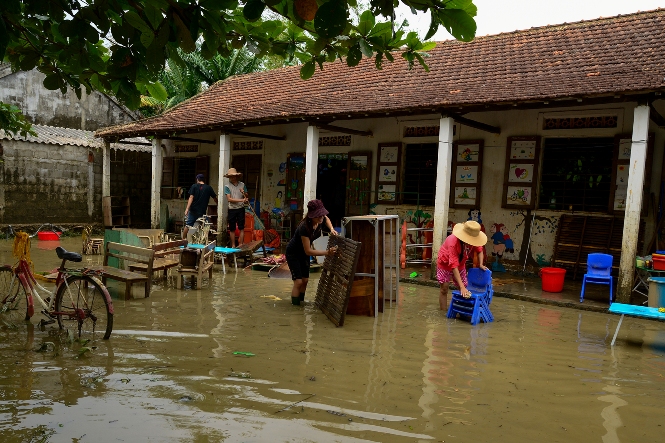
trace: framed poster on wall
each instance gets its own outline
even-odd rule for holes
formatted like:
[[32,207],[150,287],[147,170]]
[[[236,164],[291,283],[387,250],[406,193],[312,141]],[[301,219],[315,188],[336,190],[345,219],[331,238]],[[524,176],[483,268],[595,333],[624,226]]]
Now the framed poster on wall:
[[400,167],[401,151],[402,145],[400,141],[393,143],[379,143],[377,153],[376,190],[376,203],[381,204],[398,202],[400,181]]
[[[623,215],[625,212],[627,195],[631,148],[632,148],[632,134],[628,133],[615,136],[613,159],[613,167],[611,180],[610,197],[608,211],[610,214]],[[649,203],[648,197],[649,193],[653,158],[654,134],[650,132],[648,138],[645,174],[642,214],[646,216],[648,211]]]
[[453,160],[452,165],[450,207],[455,208],[478,208],[480,204],[482,165],[484,142],[483,140],[460,140],[453,143]]
[[538,178],[538,171],[540,159],[540,136],[521,136],[519,137],[508,137],[507,143],[504,178],[504,186],[502,208],[525,209],[534,209],[537,202]]

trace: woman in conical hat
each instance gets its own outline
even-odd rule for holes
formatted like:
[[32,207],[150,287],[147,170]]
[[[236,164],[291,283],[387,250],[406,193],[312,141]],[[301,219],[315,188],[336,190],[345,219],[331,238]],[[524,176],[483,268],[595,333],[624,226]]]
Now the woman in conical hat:
[[437,279],[440,285],[440,310],[448,310],[448,301],[447,297],[450,283],[455,283],[459,288],[462,296],[467,297],[471,295],[467,288],[468,284],[466,268],[466,262],[474,252],[478,253],[480,266],[483,271],[487,269],[484,265],[484,247],[487,242],[487,235],[481,231],[481,225],[475,221],[467,221],[463,223],[459,223],[454,226],[452,235],[448,236],[440,248],[437,259]]

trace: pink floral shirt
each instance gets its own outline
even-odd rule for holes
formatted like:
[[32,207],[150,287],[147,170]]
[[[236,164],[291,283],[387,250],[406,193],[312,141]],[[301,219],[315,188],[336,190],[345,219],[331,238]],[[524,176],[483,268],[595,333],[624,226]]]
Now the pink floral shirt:
[[480,253],[484,251],[482,246],[476,247],[468,245],[464,245],[464,251],[461,262],[459,258],[463,248],[462,243],[458,238],[453,235],[449,235],[443,243],[438,253],[437,262],[438,268],[448,271],[451,271],[455,268],[461,268],[465,266],[465,264],[473,252]]

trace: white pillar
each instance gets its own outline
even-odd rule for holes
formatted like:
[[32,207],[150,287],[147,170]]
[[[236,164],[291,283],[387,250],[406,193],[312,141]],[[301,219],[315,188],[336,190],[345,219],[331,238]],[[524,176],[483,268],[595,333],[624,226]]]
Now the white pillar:
[[305,178],[303,198],[303,217],[307,212],[307,202],[316,198],[317,177],[318,169],[318,153],[319,129],[315,126],[308,126],[307,131],[305,163]]
[[451,173],[453,142],[453,137],[454,119],[450,117],[441,117],[440,122],[436,184],[434,212],[434,223],[431,273],[433,278],[436,274],[436,266],[438,251],[447,234]]
[[227,229],[228,201],[224,194],[224,187],[226,181],[224,177],[230,166],[231,142],[231,136],[228,134],[222,134],[220,137],[219,159],[218,188],[218,217],[217,222],[218,244],[227,237],[224,235]]
[[634,111],[634,117],[630,161],[625,213],[619,274],[617,301],[624,303],[629,303],[634,279],[635,262],[641,215],[648,141],[649,117],[650,109],[648,105],[638,105]]
[[151,202],[151,228],[156,229],[160,228],[161,198],[161,187],[163,164],[163,153],[161,145],[161,139],[157,138],[152,140],[152,179]]

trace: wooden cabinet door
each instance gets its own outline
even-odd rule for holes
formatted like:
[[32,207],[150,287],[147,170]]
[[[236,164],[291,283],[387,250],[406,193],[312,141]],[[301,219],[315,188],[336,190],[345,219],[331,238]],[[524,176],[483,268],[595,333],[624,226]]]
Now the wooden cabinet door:
[[349,152],[348,156],[347,177],[346,207],[345,216],[365,215],[369,214],[370,208],[371,185],[372,155],[372,151],[359,151],[357,152]]

